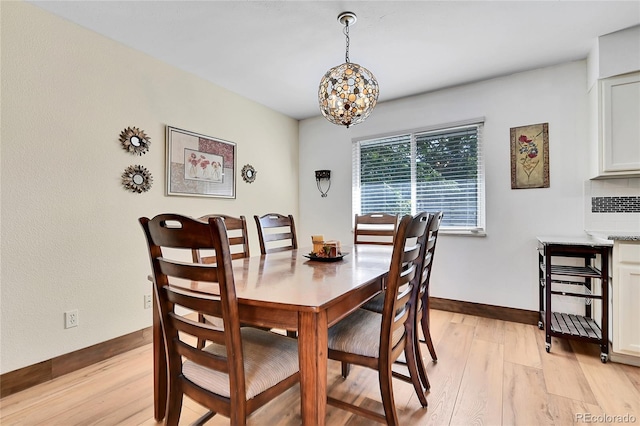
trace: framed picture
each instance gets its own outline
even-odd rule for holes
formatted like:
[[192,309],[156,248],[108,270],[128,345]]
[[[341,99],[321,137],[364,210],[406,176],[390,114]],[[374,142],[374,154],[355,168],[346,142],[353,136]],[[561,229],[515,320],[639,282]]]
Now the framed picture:
[[510,128],[511,154],[511,188],[516,189],[539,188],[546,188],[550,187],[549,171],[549,146],[548,123],[537,124],[519,127]]
[[236,190],[235,178],[236,164],[236,144],[231,142],[168,126],[167,127],[167,195],[235,198]]

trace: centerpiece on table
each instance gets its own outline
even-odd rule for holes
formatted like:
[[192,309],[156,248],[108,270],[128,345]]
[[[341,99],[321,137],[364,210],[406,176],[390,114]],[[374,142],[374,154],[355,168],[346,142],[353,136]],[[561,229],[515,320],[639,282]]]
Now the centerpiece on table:
[[326,261],[334,261],[341,260],[344,256],[341,250],[340,242],[335,240],[329,240],[325,241],[323,235],[313,235],[312,237],[313,249],[306,257],[313,260]]

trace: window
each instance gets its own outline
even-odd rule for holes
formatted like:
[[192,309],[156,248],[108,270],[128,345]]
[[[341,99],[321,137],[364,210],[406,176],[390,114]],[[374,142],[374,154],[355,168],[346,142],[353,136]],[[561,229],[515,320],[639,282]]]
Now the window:
[[382,137],[355,140],[353,144],[353,206],[355,213],[387,212],[413,215],[420,211],[444,211],[442,232],[483,234],[485,225],[484,204],[484,177],[482,165],[481,144],[483,120],[474,120],[469,122],[399,133]]

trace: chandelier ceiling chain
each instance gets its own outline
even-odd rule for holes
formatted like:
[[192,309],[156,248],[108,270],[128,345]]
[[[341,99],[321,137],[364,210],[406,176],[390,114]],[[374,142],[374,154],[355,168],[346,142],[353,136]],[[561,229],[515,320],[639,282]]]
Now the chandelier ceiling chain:
[[350,39],[350,27],[356,22],[357,18],[353,12],[343,12],[338,17],[338,21],[344,26],[343,31],[346,40],[345,57],[345,63],[332,68],[326,72],[321,80],[318,92],[318,97],[321,113],[326,119],[334,124],[341,125],[348,127],[363,122],[370,114],[376,105],[379,92],[377,81],[372,73],[364,67],[350,61],[349,57]]
[[346,39],[346,47],[345,58],[345,62],[348,63],[350,62],[349,57],[349,41],[350,43],[349,34],[349,22],[347,21],[345,25],[345,27],[343,31],[344,34]]

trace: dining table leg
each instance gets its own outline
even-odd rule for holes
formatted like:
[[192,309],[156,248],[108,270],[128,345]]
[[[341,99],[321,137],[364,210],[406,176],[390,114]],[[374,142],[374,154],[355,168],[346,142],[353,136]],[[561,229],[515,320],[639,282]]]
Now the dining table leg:
[[159,311],[157,306],[155,294],[153,294],[153,324],[152,328],[153,334],[153,359],[154,381],[154,419],[159,422],[163,420],[165,416],[167,397],[167,369],[166,356],[162,330],[160,319]]
[[319,312],[298,312],[298,334],[301,404],[302,425],[324,426],[326,414],[328,345],[327,341],[328,331],[327,312],[323,310]]

